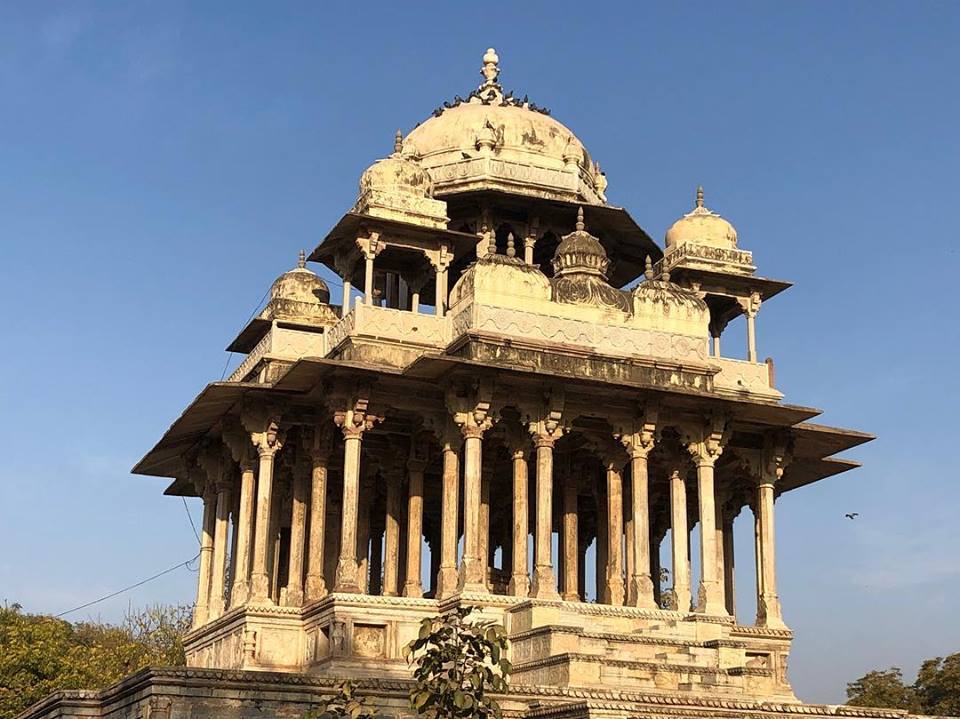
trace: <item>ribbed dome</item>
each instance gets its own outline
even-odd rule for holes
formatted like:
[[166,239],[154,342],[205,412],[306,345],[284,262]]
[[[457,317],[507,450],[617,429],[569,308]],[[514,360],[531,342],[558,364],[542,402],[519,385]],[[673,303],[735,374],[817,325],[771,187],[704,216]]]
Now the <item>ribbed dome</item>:
[[553,260],[554,268],[557,278],[575,272],[581,274],[592,274],[605,277],[609,261],[605,250],[598,239],[585,230],[582,207],[578,211],[575,231],[563,237],[556,249]]
[[703,206],[703,187],[697,189],[697,196],[695,208],[674,223],[667,231],[665,241],[668,250],[687,242],[734,250],[737,246],[737,233],[733,225],[716,213]]
[[513,238],[512,233],[508,239],[508,255],[495,254],[495,244],[491,244],[490,251],[467,268],[456,283],[450,293],[450,308],[464,302],[476,301],[483,304],[527,310],[531,301],[549,301],[551,297],[551,281],[534,265],[529,265],[513,254]]
[[271,286],[269,302],[259,317],[263,319],[313,322],[327,317],[331,311],[329,307],[330,292],[326,283],[312,271],[306,268],[305,253],[301,251],[297,266],[279,277]]
[[405,146],[400,130],[396,136],[393,155],[377,161],[362,174],[359,184],[360,195],[370,190],[381,190],[415,195],[421,197],[432,197],[433,186],[430,174],[415,158],[415,152],[408,142]]
[[[606,180],[580,140],[565,126],[526,98],[515,98],[512,93],[505,93],[497,81],[500,71],[496,52],[490,48],[484,56],[483,75],[486,81],[465,99],[458,96],[435,111],[434,115],[410,132],[407,138],[415,146],[422,165],[431,173],[439,194],[467,183],[471,189],[510,187],[511,191],[522,192],[532,184],[539,193],[546,192],[560,199],[603,204]],[[484,158],[498,162],[484,165]]]

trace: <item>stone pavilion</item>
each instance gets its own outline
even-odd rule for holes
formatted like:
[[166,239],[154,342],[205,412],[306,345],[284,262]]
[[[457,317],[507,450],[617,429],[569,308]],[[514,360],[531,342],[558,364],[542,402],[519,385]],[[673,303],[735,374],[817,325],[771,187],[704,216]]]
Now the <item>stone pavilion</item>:
[[[709,207],[702,188],[659,246],[626,210],[606,202],[607,177],[576,135],[527,97],[502,88],[498,55],[491,48],[483,55],[480,87],[443,104],[361,175],[357,200],[313,250],[273,283],[265,308],[240,331],[227,350],[245,356],[229,379],[207,385],[134,469],[136,474],[169,479],[166,495],[203,498],[202,538],[194,626],[186,640],[188,668],[147,669],[102,692],[61,692],[29,710],[23,717],[121,717],[132,719],[300,716],[343,678],[352,679],[388,716],[406,716],[411,671],[401,652],[424,618],[467,603],[508,629],[514,673],[503,706],[508,717],[533,719],[838,716],[902,718],[904,712],[801,704],[791,688],[787,666],[793,638],[777,587],[775,512],[793,491],[857,466],[835,455],[872,438],[864,433],[814,424],[818,410],[786,402],[769,359],[759,359],[756,323],[759,310],[791,284],[762,276],[731,223]],[[731,347],[723,332],[733,322],[745,324],[746,347]],[[755,584],[736,586],[735,563],[754,565]],[[752,526],[753,542],[737,546],[733,529],[736,519]],[[309,265],[325,265],[341,279],[333,291]],[[756,615],[739,614],[737,596],[755,596]]]

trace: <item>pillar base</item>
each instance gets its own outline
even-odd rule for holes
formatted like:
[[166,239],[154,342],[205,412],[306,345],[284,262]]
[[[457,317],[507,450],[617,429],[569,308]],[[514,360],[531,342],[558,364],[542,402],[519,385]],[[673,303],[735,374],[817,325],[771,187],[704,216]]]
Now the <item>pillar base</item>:
[[304,591],[298,588],[288,587],[285,589],[283,605],[286,606],[302,606],[304,602]]
[[617,606],[623,606],[625,595],[624,581],[617,575],[613,576],[608,576],[604,594],[604,600],[606,604]]
[[403,597],[423,598],[423,592],[424,594],[422,585],[420,581],[413,582],[406,582],[403,589]]
[[338,564],[336,572],[336,580],[334,591],[340,593],[351,593],[358,594],[362,593],[359,581],[359,569],[355,561],[348,559],[341,559]]
[[251,581],[251,587],[249,603],[264,605],[273,605],[274,603],[269,596],[269,578],[264,574],[259,575],[254,575]]
[[452,566],[441,566],[437,576],[437,582],[436,595],[438,599],[445,599],[456,594],[458,589],[459,579],[458,573],[456,567]]
[[307,602],[315,602],[328,594],[326,586],[323,576],[317,575],[308,575],[305,585],[305,598]]
[[658,607],[653,597],[653,583],[650,575],[633,575],[630,582],[629,599],[629,605],[640,608],[649,609],[657,609]]
[[528,597],[530,594],[530,581],[527,574],[512,574],[508,587],[508,592],[511,596],[524,597]]
[[779,597],[775,595],[771,596],[760,596],[758,603],[756,623],[757,627],[764,627],[774,629],[786,629],[787,627],[782,618],[780,602]]
[[556,588],[556,579],[552,567],[548,566],[540,566],[535,568],[530,592],[530,596],[534,598],[545,599],[560,599],[560,595]]

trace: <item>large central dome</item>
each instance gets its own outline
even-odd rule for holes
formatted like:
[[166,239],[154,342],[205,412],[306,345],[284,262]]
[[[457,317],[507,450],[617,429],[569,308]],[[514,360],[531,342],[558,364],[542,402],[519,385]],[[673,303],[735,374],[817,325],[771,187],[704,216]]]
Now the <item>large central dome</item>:
[[498,57],[492,48],[484,55],[481,73],[486,81],[465,99],[458,97],[438,108],[433,117],[418,126],[406,138],[404,145],[419,156],[422,166],[430,172],[438,196],[462,192],[488,189],[581,203],[604,204],[606,180],[580,140],[566,127],[525,97],[517,98],[511,93],[505,94],[497,80],[499,75]]

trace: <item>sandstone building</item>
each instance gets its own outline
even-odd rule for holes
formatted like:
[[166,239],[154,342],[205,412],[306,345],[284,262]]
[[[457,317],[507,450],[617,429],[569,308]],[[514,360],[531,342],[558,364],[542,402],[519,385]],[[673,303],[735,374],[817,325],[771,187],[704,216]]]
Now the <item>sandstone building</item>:
[[[391,717],[405,713],[410,671],[400,652],[424,618],[466,602],[508,627],[514,670],[504,707],[511,716],[556,717],[902,716],[903,712],[803,705],[788,681],[787,662],[793,636],[783,617],[776,576],[775,506],[790,491],[857,466],[834,455],[870,439],[867,434],[810,423],[819,411],[785,402],[769,361],[758,360],[755,321],[761,306],[790,285],[761,276],[732,224],[707,207],[699,189],[693,207],[668,229],[663,251],[625,210],[606,203],[606,178],[579,139],[544,109],[501,88],[497,54],[486,51],[480,88],[441,106],[361,175],[357,201],[310,254],[273,284],[266,307],[227,348],[246,356],[229,380],[208,385],[133,471],[173,480],[165,493],[203,498],[203,534],[194,628],[186,641],[189,668],[147,670],[104,692],[61,692],[24,716],[198,717],[299,716],[341,678],[353,678]],[[720,351],[724,330],[732,321],[745,322],[747,343],[739,360]],[[336,297],[306,262],[323,263],[343,280]],[[755,586],[734,586],[734,561],[755,563]],[[756,595],[756,616],[737,616],[735,597],[743,591]],[[754,527],[754,543],[734,547],[735,518]]]

